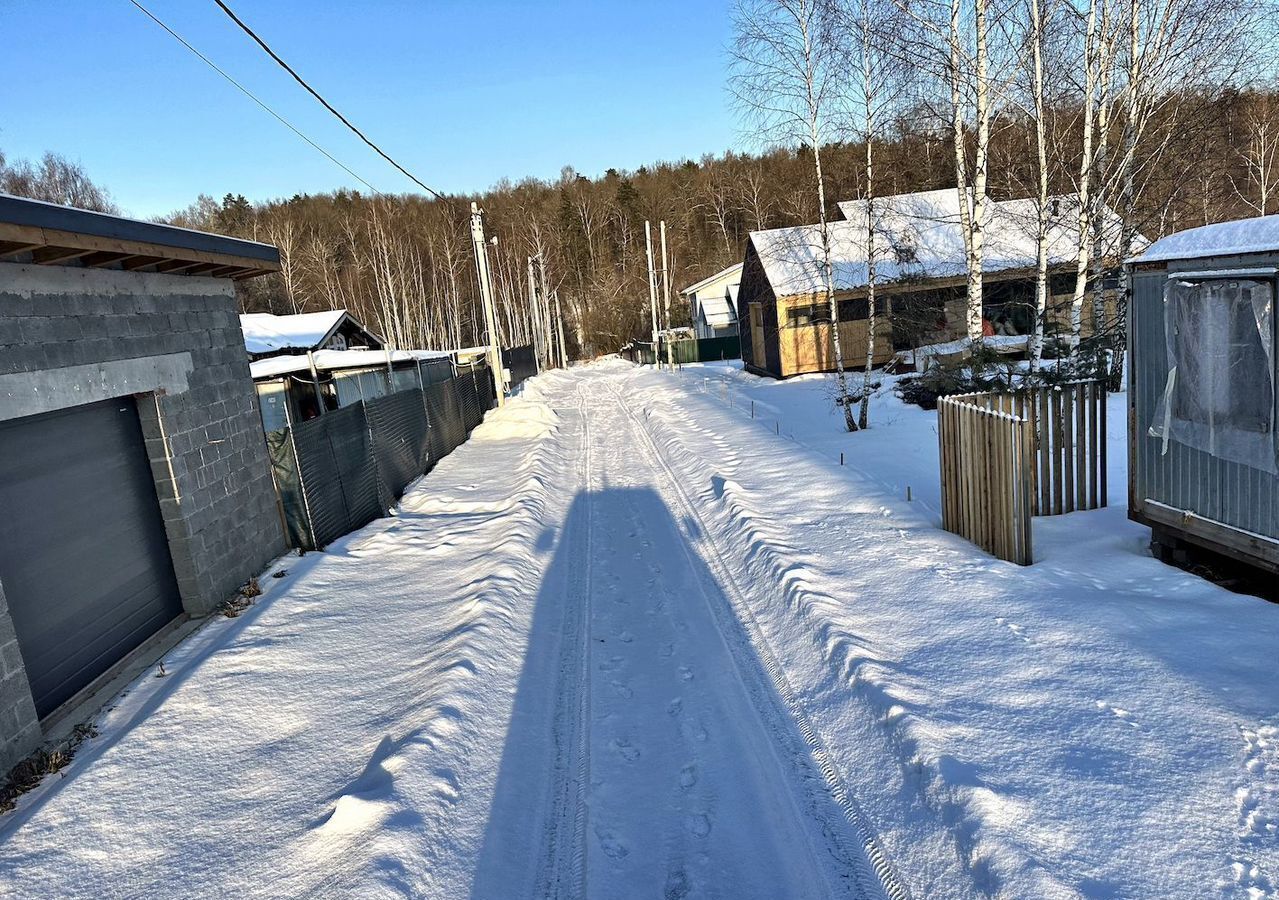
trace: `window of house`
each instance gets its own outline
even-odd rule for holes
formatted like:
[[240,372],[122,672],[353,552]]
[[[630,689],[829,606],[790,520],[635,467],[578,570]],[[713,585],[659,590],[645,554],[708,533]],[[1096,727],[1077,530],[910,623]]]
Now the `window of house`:
[[828,304],[813,304],[802,306],[792,307],[787,310],[787,325],[791,327],[809,326],[824,323],[829,323],[830,319]]
[[1169,371],[1152,434],[1169,439],[1222,458],[1272,472],[1276,471],[1274,347],[1273,282],[1265,278],[1178,278],[1169,282],[1165,297],[1165,324]]
[[[868,299],[863,297],[839,301],[839,318],[841,322],[856,321],[868,319]],[[876,298],[876,313],[881,316],[888,313],[888,301],[883,298]]]

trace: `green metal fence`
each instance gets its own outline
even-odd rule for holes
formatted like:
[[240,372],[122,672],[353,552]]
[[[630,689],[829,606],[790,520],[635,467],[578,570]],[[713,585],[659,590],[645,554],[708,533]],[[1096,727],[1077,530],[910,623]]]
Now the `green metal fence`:
[[663,360],[677,364],[728,360],[741,358],[741,348],[739,336],[734,335],[726,337],[676,341],[663,346]]

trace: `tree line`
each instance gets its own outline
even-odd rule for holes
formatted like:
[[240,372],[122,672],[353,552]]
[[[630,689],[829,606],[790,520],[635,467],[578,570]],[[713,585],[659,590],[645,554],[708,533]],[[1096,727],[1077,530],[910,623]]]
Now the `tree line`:
[[[474,200],[485,210],[488,233],[498,239],[489,249],[503,343],[524,343],[530,339],[528,259],[539,256],[562,305],[571,358],[607,353],[650,332],[644,222],[666,221],[672,284],[678,289],[741,260],[750,231],[815,223],[820,207],[812,186],[813,150],[804,142],[753,153],[731,152],[588,177],[566,166],[557,179],[501,183],[481,194],[431,200],[418,195],[373,196],[347,190],[253,203],[231,192],[218,201],[205,195],[165,221],[272,243],[281,249],[282,272],[243,285],[245,310],[285,313],[344,307],[400,346],[450,347],[476,345],[485,339],[469,231],[469,203]],[[1130,213],[1134,227],[1149,238],[1199,224],[1275,211],[1279,174],[1279,92],[1233,89],[1188,91],[1179,102],[1176,128],[1142,183]],[[896,115],[890,136],[874,144],[877,186],[881,196],[955,186],[950,140],[918,109]],[[1036,180],[1033,124],[1011,114],[992,128],[988,193],[998,199],[1032,196]],[[865,141],[841,140],[823,145],[826,217],[838,218],[837,201],[866,197]],[[1056,153],[1070,163],[1069,126],[1080,110],[1061,107],[1053,130]],[[1075,191],[1068,164],[1053,171],[1048,190],[1054,195]],[[674,302],[671,324],[687,324],[688,310]]]
[[[962,185],[969,190],[965,230],[970,308],[981,298],[981,204],[997,199],[1068,194],[1079,198],[1080,234],[1076,312],[1099,296],[1098,265],[1117,250],[1103,245],[1098,210],[1111,207],[1122,215],[1125,238],[1137,233],[1152,237],[1199,224],[1274,211],[1279,180],[1279,90],[1255,77],[1265,66],[1245,55],[1267,44],[1248,40],[1264,8],[1227,0],[812,0],[745,0],[738,11],[732,85],[743,109],[754,114],[750,139],[763,149],[668,162],[589,177],[566,166],[557,179],[502,182],[479,195],[432,200],[416,194],[370,195],[348,190],[253,202],[231,189],[220,200],[204,195],[162,221],[272,243],[281,249],[281,272],[241,284],[244,310],[285,313],[344,307],[400,347],[472,346],[485,340],[468,221],[472,199],[485,209],[503,344],[530,341],[530,256],[545,266],[548,286],[560,299],[571,358],[608,352],[649,332],[644,221],[667,222],[672,285],[684,286],[741,260],[751,230],[834,221],[839,201],[888,195]],[[0,160],[0,191],[97,209],[115,209],[109,195],[76,165],[51,153],[38,163]],[[837,358],[855,368],[874,353],[872,348],[843,348]],[[671,324],[680,325],[688,310],[676,302]],[[980,312],[969,332],[980,341]]]

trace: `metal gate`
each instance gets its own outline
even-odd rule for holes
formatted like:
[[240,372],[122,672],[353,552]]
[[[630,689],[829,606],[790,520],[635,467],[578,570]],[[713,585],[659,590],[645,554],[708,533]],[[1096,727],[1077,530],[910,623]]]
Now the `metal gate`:
[[39,716],[52,712],[183,611],[134,399],[123,398],[0,423],[0,576]]

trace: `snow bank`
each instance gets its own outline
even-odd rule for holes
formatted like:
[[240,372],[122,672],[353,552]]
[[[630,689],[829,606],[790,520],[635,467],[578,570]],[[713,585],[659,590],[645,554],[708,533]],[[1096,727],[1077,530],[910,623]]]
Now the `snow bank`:
[[742,578],[756,587],[753,610],[811,714],[915,896],[1274,898],[1279,881],[1279,696],[1275,689],[1274,648],[1279,645],[1279,606],[1234,594],[1149,557],[1149,532],[1125,519],[1125,396],[1111,397],[1110,508],[1035,521],[1036,565],[1025,569],[992,559],[940,527],[935,414],[903,404],[887,391],[874,398],[871,430],[847,436],[832,411],[829,377],[817,376],[778,382],[746,375],[733,366],[686,366],[681,380],[644,374],[642,397],[678,471],[707,509],[715,535],[742,566]]
[[526,398],[512,399],[506,406],[487,413],[482,424],[471,433],[470,441],[495,441],[530,440],[544,437],[549,434],[559,421],[559,417],[547,406],[539,403],[527,402]]

